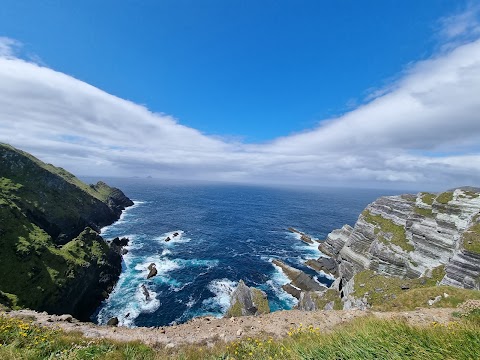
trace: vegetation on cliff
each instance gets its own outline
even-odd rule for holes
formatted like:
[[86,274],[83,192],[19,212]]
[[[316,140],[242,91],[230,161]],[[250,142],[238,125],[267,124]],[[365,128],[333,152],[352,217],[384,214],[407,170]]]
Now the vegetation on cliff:
[[65,170],[43,162],[24,152],[4,144],[0,145],[0,303],[13,308],[22,307],[58,313],[70,313],[79,318],[86,319],[115,283],[121,270],[121,258],[96,232],[102,227],[118,219],[122,209],[133,204],[119,189],[111,188],[101,182],[96,185],[87,185]]

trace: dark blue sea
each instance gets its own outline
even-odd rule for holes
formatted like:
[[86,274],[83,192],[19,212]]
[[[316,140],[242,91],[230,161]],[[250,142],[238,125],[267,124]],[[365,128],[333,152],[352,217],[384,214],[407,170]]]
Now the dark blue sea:
[[[320,257],[317,245],[307,245],[300,241],[298,236],[287,231],[287,227],[294,227],[316,239],[323,240],[329,232],[346,224],[353,225],[363,208],[379,196],[396,194],[400,192],[381,190],[319,188],[299,189],[215,184],[165,183],[152,179],[105,179],[109,184],[121,188],[136,204],[127,209],[116,223],[101,230],[104,238],[129,237],[128,254],[124,256],[123,271],[115,289],[94,315],[92,320],[103,324],[116,315],[123,326],[160,326],[184,322],[194,317],[206,315],[221,316],[229,307],[229,296],[239,280],[243,279],[248,285],[260,288],[267,292],[271,310],[290,309],[295,305],[295,299],[281,289],[281,285],[289,282],[283,273],[271,263],[272,259],[279,259],[316,277],[319,282],[329,285],[332,280],[304,266],[305,259]],[[146,280],[149,263],[156,263],[158,276]],[[141,288],[144,283],[152,298],[147,302]],[[181,234],[168,243],[164,241],[167,236],[171,237],[174,232]],[[95,179],[84,179],[91,182]]]

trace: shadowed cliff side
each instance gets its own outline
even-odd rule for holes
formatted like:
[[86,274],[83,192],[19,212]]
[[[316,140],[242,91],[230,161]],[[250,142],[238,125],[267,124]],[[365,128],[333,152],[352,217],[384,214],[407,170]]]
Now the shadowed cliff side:
[[103,299],[107,297],[116,282],[121,271],[121,256],[118,248],[112,248],[98,234],[101,227],[111,224],[119,218],[123,209],[134,204],[118,189],[112,188],[102,182],[92,185],[87,185],[63,169],[42,162],[29,154],[4,144],[0,144],[0,302],[12,307],[23,307],[55,313],[69,313],[81,319],[87,319]]

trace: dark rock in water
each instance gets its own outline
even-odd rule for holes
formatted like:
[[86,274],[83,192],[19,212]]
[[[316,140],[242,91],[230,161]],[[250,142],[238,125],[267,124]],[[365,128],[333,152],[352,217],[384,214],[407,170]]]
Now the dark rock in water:
[[306,243],[311,244],[315,243],[314,242],[311,238],[311,237],[303,233],[292,227],[289,227],[288,230],[289,231],[293,233],[296,233],[300,235],[301,236],[300,239],[301,240]]
[[117,317],[113,317],[109,319],[107,323],[108,326],[118,326],[119,322],[118,318]]
[[268,313],[270,312],[267,296],[264,292],[258,289],[247,287],[241,279],[237,287],[232,293],[230,299],[230,303],[231,305],[226,314],[225,317],[234,317],[250,315],[256,315]]
[[150,301],[151,299],[150,294],[148,290],[144,284],[143,283],[141,287],[146,301]]
[[174,234],[173,232],[173,237],[176,237],[180,235],[178,234],[180,233],[176,232]]
[[120,239],[121,238],[117,237],[112,240],[112,244],[123,247],[128,245],[129,241],[129,239],[124,237]]
[[311,268],[317,271],[325,271],[323,272],[333,275],[334,277],[337,273],[338,264],[336,260],[332,258],[321,257],[316,260],[312,259],[306,260],[305,264]]
[[300,298],[301,290],[293,286],[289,283],[282,285],[282,289],[286,292],[298,299]]
[[167,242],[168,242],[172,239],[170,237],[166,237],[164,241]]
[[122,249],[121,251],[121,255],[126,255],[128,252],[128,250],[126,249]]
[[156,268],[156,265],[153,263],[152,263],[148,266],[149,272],[148,276],[147,274],[147,279],[151,279],[149,278],[156,276],[158,272]]
[[129,318],[130,314],[131,313],[127,313],[125,316],[125,318]]
[[298,269],[292,267],[278,260],[273,260],[272,263],[280,267],[287,277],[291,280],[291,284],[297,288],[303,291],[320,291],[326,288],[320,284],[311,277],[302,271]]

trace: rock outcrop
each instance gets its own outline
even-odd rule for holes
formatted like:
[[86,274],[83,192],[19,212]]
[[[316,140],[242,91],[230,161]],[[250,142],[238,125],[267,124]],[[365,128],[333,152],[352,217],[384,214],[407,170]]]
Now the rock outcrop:
[[108,243],[98,234],[100,228],[116,221],[124,208],[134,204],[118,189],[112,188],[102,182],[92,185],[87,185],[65,170],[42,162],[31,155],[5,144],[0,144],[0,292],[7,301],[0,301],[11,307],[24,307],[59,314],[67,313],[85,321],[114,287],[121,271],[121,255],[128,239],[116,239]]
[[265,314],[270,312],[267,296],[263,291],[252,287],[248,287],[241,279],[238,285],[232,293],[230,297],[230,307],[226,313],[225,317],[233,317]]
[[439,194],[423,193],[412,195],[391,196],[379,198],[365,209],[359,217],[354,227],[346,225],[340,229],[332,231],[318,248],[331,259],[327,261],[323,258],[307,263],[313,268],[336,275],[337,279],[331,287],[341,293],[346,308],[351,307],[361,307],[358,303],[360,299],[351,297],[355,275],[364,270],[373,270],[376,274],[407,279],[428,278],[434,269],[445,267],[445,274],[439,284],[448,285],[470,289],[480,289],[480,193],[470,189],[461,188]]
[[314,244],[314,242],[311,238],[310,236],[306,235],[306,234],[301,232],[294,228],[290,227],[289,226],[288,231],[289,231],[293,233],[299,234],[300,236],[300,240],[308,244]]
[[291,282],[282,286],[282,289],[298,299],[300,298],[302,292],[315,291],[321,291],[326,289],[326,287],[322,285],[315,280],[304,272],[298,269],[292,267],[286,264],[279,260],[276,259],[271,262],[275,265],[281,268],[284,273],[289,279]]

